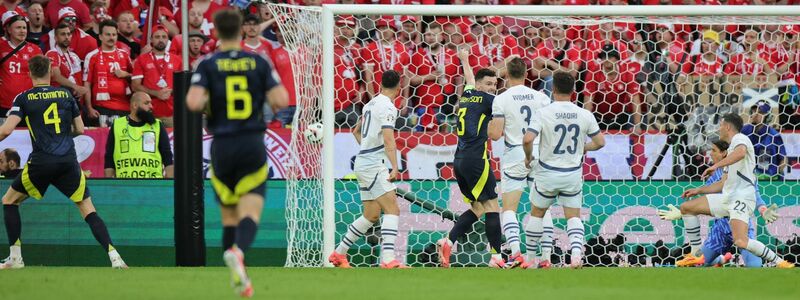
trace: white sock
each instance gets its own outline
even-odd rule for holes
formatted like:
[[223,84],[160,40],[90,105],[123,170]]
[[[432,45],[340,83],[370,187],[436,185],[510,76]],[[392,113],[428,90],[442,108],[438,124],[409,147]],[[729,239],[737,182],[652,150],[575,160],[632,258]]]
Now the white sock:
[[398,231],[398,216],[394,215],[384,214],[381,225],[381,237],[382,235],[381,256],[382,262],[387,263],[395,260],[395,242],[397,237]]
[[114,258],[118,258],[120,257],[119,253],[115,250],[112,250],[108,252],[108,254],[109,258],[114,259]]
[[691,254],[696,256],[700,253],[702,245],[702,241],[700,235],[700,226],[699,219],[694,215],[683,215],[682,218],[684,222],[685,232],[687,238],[691,247]]
[[16,245],[12,245],[14,246],[10,246],[10,257],[15,258],[21,258],[21,247]]
[[526,244],[526,257],[528,261],[533,261],[536,257],[537,250],[539,242],[542,237],[543,231],[543,222],[542,218],[531,216],[528,222],[525,227]]
[[571,252],[572,257],[582,257],[584,240],[584,229],[583,224],[581,218],[574,217],[567,220],[567,231],[570,242],[570,246]]
[[543,218],[543,232],[542,236],[540,240],[541,254],[541,259],[546,261],[550,261],[552,253],[554,246],[553,238],[554,234],[554,229],[553,220],[549,209]]
[[762,243],[758,241],[753,239],[749,239],[746,249],[750,252],[760,257],[766,261],[777,263],[783,261],[776,253],[767,247]]
[[520,241],[519,234],[520,226],[517,217],[516,212],[507,210],[502,213],[501,219],[503,231],[506,238],[506,242],[509,246],[513,255],[521,252],[520,245]]
[[368,220],[363,216],[361,216],[352,223],[348,228],[346,233],[337,247],[335,251],[339,254],[346,254],[350,247],[364,235],[374,224]]

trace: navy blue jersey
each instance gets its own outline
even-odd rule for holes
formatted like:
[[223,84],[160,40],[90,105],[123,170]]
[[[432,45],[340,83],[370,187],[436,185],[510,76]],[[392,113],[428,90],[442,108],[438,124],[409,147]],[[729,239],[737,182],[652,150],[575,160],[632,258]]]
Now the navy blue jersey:
[[492,104],[494,99],[494,95],[479,91],[472,86],[466,86],[461,98],[459,99],[458,120],[457,134],[459,138],[455,158],[487,158],[488,124],[492,117]]
[[9,115],[19,116],[29,129],[33,150],[28,161],[38,164],[43,163],[68,162],[77,160],[72,133],[72,123],[74,118],[81,116],[76,101],[69,90],[60,87],[42,86],[36,86],[18,95],[15,99],[12,107],[9,111]]
[[213,135],[231,135],[242,132],[265,132],[266,126],[262,109],[266,101],[266,92],[281,84],[278,76],[275,72],[270,61],[261,55],[237,50],[230,50],[216,53],[205,58],[199,63],[192,77],[192,85],[204,87],[207,91],[209,96],[209,103],[206,111],[209,129]]

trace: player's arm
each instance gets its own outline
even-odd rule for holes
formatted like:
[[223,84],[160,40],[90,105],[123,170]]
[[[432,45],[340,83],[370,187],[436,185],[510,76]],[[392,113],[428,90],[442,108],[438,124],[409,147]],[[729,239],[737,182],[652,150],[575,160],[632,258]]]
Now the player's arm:
[[[362,135],[361,129],[362,131],[361,125],[362,123],[360,119],[359,120],[356,125],[352,132],[356,140],[359,145],[361,144],[361,133]],[[363,118],[363,117],[364,116],[360,117]]]
[[382,127],[382,133],[385,153],[390,163],[392,169],[389,178],[390,181],[396,180],[399,174],[396,153],[396,142],[394,132],[394,127],[390,128]]
[[584,148],[586,152],[599,150],[605,146],[605,140],[604,135],[602,132],[598,132],[591,137],[591,141],[584,146]]
[[85,130],[85,126],[80,115],[79,115],[74,118],[72,123],[73,127],[73,134],[76,135],[80,135],[84,134]]
[[539,132],[532,128],[528,128],[523,138],[523,148],[525,153],[526,159],[526,166],[529,166],[531,161],[533,160],[532,151],[533,153],[533,143],[537,136]]
[[505,125],[504,122],[505,122],[504,117],[500,116],[494,116],[492,120],[489,122],[488,133],[489,138],[496,141],[503,137],[503,129]]
[[266,94],[269,104],[272,107],[273,111],[277,111],[281,109],[286,108],[288,105],[289,100],[289,96],[288,92],[283,85],[277,85],[269,90]]
[[743,159],[746,155],[747,149],[746,151],[746,146],[742,144],[735,145],[735,147],[733,152],[729,154],[723,159],[708,168],[703,172],[702,177],[705,178],[712,174],[716,169],[726,167],[731,165]]
[[190,87],[186,97],[187,105],[188,109],[193,112],[202,112],[208,100],[208,93],[205,87],[194,85]]
[[469,60],[469,51],[467,48],[463,48],[458,51],[458,56],[462,66],[464,78],[466,85],[470,86],[474,86],[476,83],[474,74],[471,66]]
[[[164,178],[174,178],[174,160],[172,151],[170,145],[170,140],[162,137],[159,141],[158,149],[162,157],[162,162],[164,166]],[[164,125],[160,126],[160,136],[163,137],[169,136]]]
[[6,120],[0,128],[0,141],[2,141],[12,134],[16,127],[21,121],[21,117],[12,114],[8,116]]

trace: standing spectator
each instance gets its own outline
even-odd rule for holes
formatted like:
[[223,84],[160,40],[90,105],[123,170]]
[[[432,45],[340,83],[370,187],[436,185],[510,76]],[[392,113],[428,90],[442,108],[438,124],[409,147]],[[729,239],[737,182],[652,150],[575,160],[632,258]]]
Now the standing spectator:
[[296,109],[296,101],[297,97],[294,80],[294,73],[289,53],[285,47],[285,41],[283,35],[275,25],[276,35],[279,42],[277,43],[272,43],[273,47],[270,50],[270,57],[274,66],[275,70],[280,76],[281,82],[288,92],[289,98],[288,107],[282,109],[273,113],[274,119],[279,122],[283,126],[291,125]]
[[243,50],[267,56],[269,56],[269,52],[271,47],[270,42],[263,38],[259,29],[260,20],[258,16],[250,14],[250,15],[245,16],[242,28],[244,37],[241,42]]
[[[198,8],[193,8],[189,10],[188,21],[189,29],[182,32],[198,32],[202,34],[206,37],[210,37],[210,35],[202,30],[202,26],[204,21],[202,11]],[[182,51],[182,35],[175,35],[170,43],[169,50],[171,53],[179,55]]]
[[55,28],[61,21],[62,17],[61,10],[68,7],[71,8],[74,13],[77,17],[77,27],[81,29],[87,30],[93,26],[90,15],[89,7],[83,2],[79,0],[50,0],[45,7],[46,18],[48,19],[50,28]]
[[[214,26],[213,21],[212,23],[214,13],[219,10],[226,7],[210,0],[194,0],[189,3],[189,9],[191,14],[191,10],[196,9],[200,13],[202,17],[201,24],[198,28],[192,28],[189,30],[199,30],[205,35],[214,38],[213,32]],[[180,16],[182,11],[178,8],[174,16]],[[181,29],[182,33],[186,30]]]
[[783,25],[778,35],[779,45],[774,51],[771,56],[771,61],[774,65],[781,79],[776,86],[781,97],[779,112],[779,123],[784,126],[794,129],[800,120],[800,93],[798,90],[796,79],[800,78],[800,40],[797,38],[800,33],[800,26]]
[[21,166],[21,159],[18,153],[15,149],[11,148],[6,148],[0,152],[0,177],[9,179],[13,179],[17,177],[22,171]]
[[679,59],[682,65],[681,69],[682,75],[710,76],[714,76],[722,74],[724,64],[722,60],[718,55],[718,49],[720,45],[719,34],[712,30],[707,30],[703,32],[703,38],[701,44],[701,54],[695,55],[691,55],[687,53],[682,54]]
[[[367,92],[370,99],[374,97],[379,91],[379,84],[385,71],[394,70],[403,75],[403,68],[407,66],[410,61],[410,57],[402,43],[398,42],[395,36],[395,30],[393,24],[393,19],[386,18],[382,18],[376,21],[376,27],[378,31],[378,38],[374,41],[362,48],[361,61],[360,65],[364,71]],[[407,106],[395,104],[401,111]]]
[[43,47],[41,42],[42,36],[46,34],[50,30],[45,25],[45,21],[44,10],[41,4],[37,3],[32,3],[28,8],[27,12],[29,21],[29,27],[28,34],[26,40],[30,43],[37,45],[41,48]]
[[508,57],[515,55],[519,55],[519,48],[516,40],[512,35],[503,34],[504,27],[502,17],[488,17],[486,22],[483,27],[483,34],[479,35],[472,49],[473,56],[470,59],[470,63],[474,68],[488,67],[492,67],[496,70],[502,69],[504,65],[504,60]]
[[443,39],[441,25],[432,22],[428,27],[424,35],[424,47],[420,47],[411,58],[411,63],[408,68],[411,74],[410,83],[418,100],[414,110],[415,114],[419,116],[417,131],[436,129],[439,110],[449,95],[455,93],[455,85],[460,85],[460,82],[456,82],[459,71],[460,62],[457,58],[455,51],[443,47],[442,43]]
[[[201,50],[204,44],[208,41],[206,36],[198,31],[194,31],[189,33],[189,62],[192,70],[195,67],[198,60],[203,54]],[[181,55],[180,53],[176,55]]]
[[142,53],[142,47],[140,43],[140,39],[136,37],[137,26],[134,16],[131,12],[121,12],[117,18],[117,22],[119,29],[118,40],[118,44],[124,44],[130,51],[131,59],[135,59]]
[[105,8],[105,3],[101,1],[97,1],[92,3],[90,7],[90,18],[92,25],[88,28],[85,31],[99,42],[99,23],[106,20],[112,20],[111,16],[107,12]]
[[84,85],[91,90],[91,95],[86,97],[87,113],[89,119],[97,119],[100,127],[109,127],[115,118],[128,115],[130,90],[128,81],[132,67],[129,53],[116,47],[117,37],[117,24],[112,20],[101,22],[99,27],[101,43],[101,48],[89,53],[85,59],[84,74]]
[[14,98],[22,92],[32,87],[32,82],[29,75],[28,64],[28,60],[33,57],[41,54],[40,48],[36,45],[25,42],[27,35],[27,23],[25,17],[16,13],[15,11],[8,11],[2,15],[2,24],[5,31],[5,35],[0,41],[0,56],[4,60],[0,67],[0,120],[4,120],[8,111],[12,106]]
[[83,86],[81,61],[77,54],[71,50],[72,34],[68,25],[61,23],[55,30],[56,47],[48,51],[45,55],[51,60],[51,85],[55,87],[62,86],[71,89],[76,99],[81,98],[89,92],[88,88]]
[[2,0],[2,2],[0,2],[0,15],[4,14],[9,11],[14,11],[18,14],[23,16],[27,16],[26,11],[22,9],[19,5],[21,1],[22,0]]
[[403,16],[400,18],[401,28],[397,35],[397,38],[404,46],[409,55],[413,55],[416,51],[418,46],[422,41],[419,33],[421,30],[416,18],[412,16]]
[[358,120],[358,113],[356,106],[359,97],[363,92],[363,86],[360,80],[360,73],[356,65],[360,50],[359,45],[354,41],[356,21],[354,17],[350,16],[340,16],[336,22],[337,27],[336,32],[337,36],[334,48],[334,63],[335,69],[334,86],[336,86],[336,101],[334,105],[335,117],[335,123],[337,127],[352,128],[355,126]]
[[671,31],[669,26],[665,25],[658,25],[656,35],[656,44],[653,55],[655,60],[658,64],[655,69],[661,73],[679,73],[681,67],[679,64],[680,59],[685,53],[685,43],[681,40],[675,38],[675,34]]
[[772,116],[770,115],[771,107],[766,101],[762,100],[754,104],[751,108],[750,124],[746,124],[742,129],[742,134],[747,135],[753,144],[756,161],[756,173],[759,179],[767,179],[782,180],[787,163],[786,158],[786,151],[782,137],[779,131],[769,125],[772,121]]
[[745,32],[742,44],[744,51],[743,53],[734,54],[731,58],[729,63],[725,66],[724,70],[725,74],[740,75],[751,75],[772,74],[773,70],[769,62],[770,58],[768,52],[759,50],[763,47],[759,44],[758,32],[752,29],[745,31]]
[[154,115],[162,121],[165,127],[173,127],[173,92],[174,84],[172,76],[173,72],[182,70],[182,58],[178,55],[172,55],[166,51],[166,47],[169,40],[168,31],[165,27],[160,25],[154,27],[151,43],[152,51],[143,55],[136,59],[133,70],[131,88],[136,92],[143,92],[151,96],[152,100],[152,111]]
[[[69,26],[72,36],[71,47],[81,60],[83,61],[88,53],[98,49],[98,44],[97,40],[76,26],[78,18],[74,10],[69,7],[64,7],[59,13],[59,19],[58,24],[65,24]],[[53,49],[56,47],[54,34],[55,36],[55,31],[50,31],[47,35],[43,36],[42,41],[46,50]]]
[[578,46],[574,44],[572,40],[566,38],[565,33],[566,25],[556,24],[549,24],[550,33],[550,37],[538,45],[536,49],[535,54],[529,57],[533,58],[533,67],[531,71],[539,78],[543,80],[540,89],[550,97],[552,93],[552,74],[558,71],[562,71],[570,74],[574,78],[578,78],[578,71],[582,64],[580,56],[581,52]]
[[[109,130],[106,146],[105,161],[105,176],[111,178],[172,178],[174,174],[173,155],[170,146],[169,136],[160,121],[156,119],[153,112],[154,108],[148,95],[138,91],[131,96],[130,112],[127,116],[118,118],[114,121]],[[159,39],[165,43],[168,38]]]
[[627,59],[630,54],[629,52],[627,43],[620,38],[614,23],[607,22],[599,25],[591,26],[588,30],[588,38],[585,44],[583,57],[585,61],[591,61],[598,57],[605,45],[612,45],[619,55],[621,60]]
[[601,129],[630,129],[634,126],[634,130],[640,130],[638,126],[641,121],[641,104],[639,84],[635,80],[634,75],[629,72],[624,72],[620,62],[620,54],[610,45],[606,45],[599,54],[598,59],[600,63],[596,68],[590,69],[586,79],[586,85],[584,91],[584,108],[594,113],[600,124]]

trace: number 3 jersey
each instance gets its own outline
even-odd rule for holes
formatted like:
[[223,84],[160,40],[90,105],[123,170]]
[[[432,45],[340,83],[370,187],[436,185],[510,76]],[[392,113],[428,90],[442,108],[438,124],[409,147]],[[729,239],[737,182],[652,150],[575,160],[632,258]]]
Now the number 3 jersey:
[[495,97],[492,109],[493,118],[504,118],[504,126],[505,145],[510,148],[522,145],[525,130],[535,111],[550,103],[551,99],[545,94],[522,85],[516,85]]
[[262,108],[266,102],[266,93],[273,88],[281,85],[280,79],[274,70],[270,61],[262,55],[236,50],[220,51],[204,58],[197,66],[191,80],[191,85],[203,87],[208,91],[209,103],[206,111],[208,123],[208,129],[216,136],[230,135],[245,132],[264,132],[266,127]]
[[585,144],[587,137],[592,137],[599,133],[599,126],[592,113],[568,101],[556,101],[537,111],[531,121],[530,131],[537,133],[540,139],[539,150],[539,165],[535,168],[543,168],[551,171],[570,172],[581,170]]
[[8,114],[20,117],[29,130],[33,150],[29,158],[29,162],[40,164],[45,163],[71,162],[77,160],[72,133],[72,120],[80,115],[76,101],[69,90],[60,87],[38,86],[23,92],[16,97]]
[[491,119],[492,104],[494,99],[494,95],[476,90],[474,86],[469,85],[465,87],[462,97],[459,99],[457,115],[458,121],[457,134],[459,138],[455,158],[470,158],[483,159],[487,158],[488,128],[488,124]]

